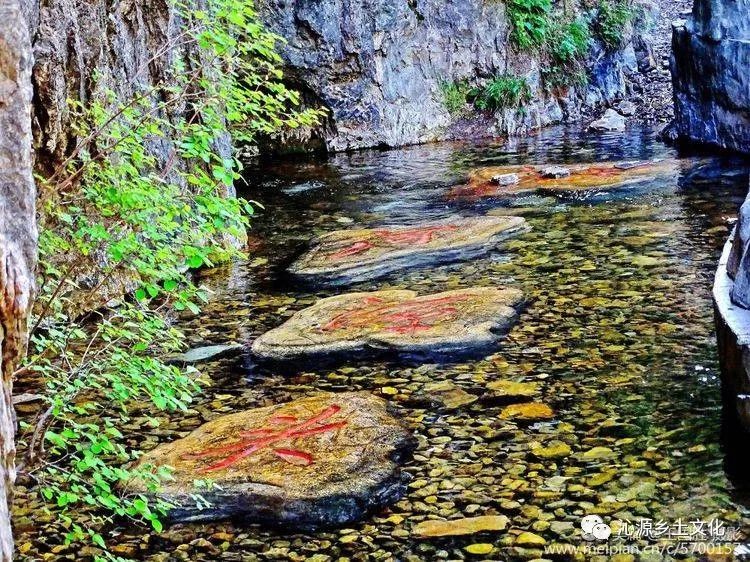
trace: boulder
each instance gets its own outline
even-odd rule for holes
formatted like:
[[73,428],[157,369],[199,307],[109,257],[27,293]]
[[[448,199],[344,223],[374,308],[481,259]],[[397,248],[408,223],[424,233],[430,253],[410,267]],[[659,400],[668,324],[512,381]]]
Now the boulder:
[[410,354],[453,354],[484,348],[496,342],[499,332],[508,330],[517,318],[517,310],[522,305],[523,297],[521,290],[511,288],[479,287],[421,296],[410,290],[390,290],[344,294],[323,299],[311,306],[296,313],[283,325],[264,334],[254,341],[251,349],[256,358],[270,360],[291,360],[342,353],[353,354],[392,352]]
[[[304,528],[344,524],[359,520],[372,510],[396,501],[406,491],[399,464],[414,450],[415,440],[401,422],[387,411],[385,401],[368,393],[323,393],[279,405],[259,408],[220,417],[203,425],[182,439],[158,446],[140,458],[138,468],[171,466],[173,479],[164,483],[157,495],[175,506],[168,514],[172,521],[200,521],[236,517],[252,522],[293,525]],[[128,491],[148,494],[146,484],[138,479],[128,484]],[[196,489],[195,480],[213,481],[214,487]],[[194,499],[198,493],[209,503],[202,506]]]
[[686,20],[673,23],[671,70],[674,94],[675,118],[666,133],[672,139],[712,145],[727,149],[750,153],[750,73],[746,72],[750,64],[750,20],[748,16],[750,4],[749,0],[696,0],[694,10]]
[[610,107],[601,118],[593,122],[589,125],[589,129],[595,131],[600,131],[604,132],[611,131],[624,131],[626,124],[626,118]]
[[617,111],[622,115],[628,117],[635,115],[638,109],[635,103],[631,101],[627,100],[620,103],[617,107]]
[[414,226],[388,226],[375,229],[361,229],[336,231],[323,235],[315,240],[312,248],[289,268],[289,272],[298,279],[339,285],[373,279],[404,268],[472,259],[490,252],[503,240],[529,230],[523,217],[504,217],[480,217],[455,219],[448,221],[426,223]]
[[[618,188],[659,178],[676,177],[680,172],[679,160],[674,159],[659,159],[642,161],[624,161],[574,164],[565,166],[547,165],[505,166],[481,168],[473,171],[470,175],[467,183],[453,188],[448,192],[448,199],[476,199],[486,197],[512,197],[517,195],[536,191],[557,193]],[[498,175],[517,174],[520,179],[517,183],[504,186],[498,185],[492,180]]]

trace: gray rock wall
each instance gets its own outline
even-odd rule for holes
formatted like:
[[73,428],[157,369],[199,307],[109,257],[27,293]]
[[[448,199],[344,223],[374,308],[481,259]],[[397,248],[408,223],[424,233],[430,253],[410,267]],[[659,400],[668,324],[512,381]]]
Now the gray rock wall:
[[[572,89],[558,96],[544,96],[540,78],[544,63],[532,56],[515,51],[511,46],[509,25],[504,2],[480,0],[287,0],[269,0],[261,4],[262,15],[270,27],[288,42],[281,48],[293,85],[307,94],[308,102],[325,105],[330,111],[330,119],[325,129],[309,133],[320,138],[327,148],[335,151],[382,145],[395,146],[475,135],[518,134],[553,123],[580,117],[583,108],[597,106],[624,96],[626,92],[625,73],[637,71],[637,59],[631,42],[621,51],[611,54],[598,47],[591,52],[592,83],[581,91]],[[507,110],[492,116],[454,120],[441,102],[440,83],[466,79],[473,83],[503,73],[524,74],[534,93],[534,99],[523,111]]]
[[[184,35],[184,24],[170,0],[134,0],[123,2],[96,0],[81,2],[74,0],[23,0],[32,37],[35,61],[33,69],[34,96],[33,119],[37,170],[44,175],[50,173],[74,148],[77,141],[71,129],[71,116],[68,99],[85,103],[104,91],[110,91],[123,100],[145,93],[159,100],[161,93],[153,91],[157,84],[170,85],[170,69],[176,57],[183,58],[188,65],[186,71],[190,72],[188,52],[195,49]],[[153,152],[165,161],[169,156],[171,145],[168,138],[153,146]],[[230,148],[228,136],[220,149],[228,156]]]
[[671,64],[674,90],[675,118],[667,134],[673,139],[693,141],[744,152],[750,152],[750,0],[696,0],[692,16],[687,21],[675,23],[673,37],[673,54]]

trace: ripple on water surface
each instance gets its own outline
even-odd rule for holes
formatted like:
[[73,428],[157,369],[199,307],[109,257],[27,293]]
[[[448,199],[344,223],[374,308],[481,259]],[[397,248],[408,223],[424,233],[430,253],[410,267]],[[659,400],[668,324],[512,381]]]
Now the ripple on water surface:
[[[518,164],[556,164],[678,157],[647,130],[600,136],[554,128],[534,137],[495,144],[456,143],[337,155],[323,161],[269,163],[251,171],[249,197],[263,202],[266,209],[252,224],[250,261],[204,273],[204,279],[217,293],[200,317],[180,321],[194,345],[251,340],[315,301],[341,290],[296,287],[281,272],[315,235],[341,228],[413,223],[459,215],[514,214],[524,216],[533,230],[502,245],[497,254],[470,262],[416,270],[353,286],[354,290],[409,289],[425,294],[466,287],[506,285],[521,287],[530,302],[517,324],[491,355],[454,363],[402,363],[350,358],[338,364],[266,370],[226,358],[200,366],[212,384],[189,412],[168,417],[148,411],[135,426],[133,444],[146,449],[171,440],[224,413],[286,401],[314,391],[370,390],[399,405],[420,442],[414,458],[405,468],[413,477],[407,495],[389,509],[349,528],[301,534],[292,529],[268,529],[237,523],[177,525],[145,540],[146,530],[123,529],[119,540],[135,558],[153,560],[351,559],[416,560],[477,558],[501,560],[543,558],[543,544],[562,543],[584,546],[579,523],[586,514],[598,514],[606,521],[644,518],[668,522],[716,519],[747,530],[750,520],[743,481],[726,476],[734,457],[722,449],[720,396],[710,291],[716,261],[747,188],[747,168],[741,160],[702,156],[682,157],[671,175],[628,187],[583,194],[554,193],[455,199],[445,195],[478,167]],[[417,537],[411,530],[429,517],[448,518],[505,514],[510,521],[505,531],[436,539]],[[553,420],[529,421],[506,409],[501,393],[517,387],[554,411]],[[477,398],[443,405],[424,388],[446,382]],[[648,545],[649,539],[632,539],[623,544]],[[533,383],[513,386],[498,381]],[[154,415],[162,424],[153,430]]]

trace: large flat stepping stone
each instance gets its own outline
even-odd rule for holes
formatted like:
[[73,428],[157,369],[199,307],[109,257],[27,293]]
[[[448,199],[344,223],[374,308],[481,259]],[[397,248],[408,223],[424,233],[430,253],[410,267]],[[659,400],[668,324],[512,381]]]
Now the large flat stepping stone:
[[[199,521],[238,517],[248,521],[276,524],[293,524],[308,528],[349,523],[361,519],[370,511],[398,500],[405,490],[399,465],[415,448],[415,438],[386,408],[386,402],[368,393],[324,393],[279,405],[255,409],[221,417],[205,424],[182,439],[158,446],[139,460],[139,466],[171,466],[174,480],[165,482],[158,495],[175,505],[168,515],[172,521]],[[217,486],[209,489],[194,487],[195,480],[210,480]],[[200,510],[192,494],[201,494],[210,505]],[[130,482],[129,491],[146,492],[143,482]]]
[[428,223],[416,226],[391,226],[374,229],[359,229],[335,231],[324,235],[315,240],[311,249],[289,268],[289,272],[299,279],[338,285],[374,279],[400,269],[445,263],[472,259],[489,253],[503,240],[528,230],[527,224],[523,218],[514,216],[496,217],[483,216]]
[[575,192],[620,187],[664,177],[676,175],[679,171],[679,161],[674,159],[662,159],[660,160],[609,162],[592,164],[507,166],[482,168],[471,173],[467,184],[454,187],[449,193],[449,198],[464,198],[501,197],[540,190],[555,192]]
[[508,330],[517,317],[517,310],[523,302],[522,291],[512,288],[483,287],[457,290],[442,293],[420,296],[414,291],[403,290],[351,293],[323,299],[311,306],[296,313],[283,325],[264,334],[253,342],[252,351],[256,358],[274,360],[297,360],[305,357],[347,353],[380,352],[449,354],[482,348],[497,341],[499,332]]

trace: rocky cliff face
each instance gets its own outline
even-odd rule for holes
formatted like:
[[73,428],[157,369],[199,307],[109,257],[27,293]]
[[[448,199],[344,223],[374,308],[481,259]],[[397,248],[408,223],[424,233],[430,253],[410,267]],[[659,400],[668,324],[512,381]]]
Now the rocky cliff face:
[[[590,84],[583,88],[572,88],[556,95],[544,95],[541,76],[545,64],[533,56],[517,52],[511,46],[509,25],[504,2],[483,0],[413,0],[397,2],[390,0],[268,0],[261,7],[265,20],[272,29],[288,41],[281,49],[293,85],[305,93],[308,103],[320,103],[330,110],[330,118],[326,127],[310,133],[310,137],[334,151],[376,146],[395,146],[475,135],[518,134],[560,121],[578,119],[586,109],[614,101],[626,95],[626,74],[639,71],[634,44],[647,51],[648,44],[629,38],[622,50],[610,54],[597,46],[592,51],[590,59]],[[440,85],[466,79],[471,83],[506,73],[524,76],[531,87],[533,99],[523,111],[509,110],[462,120],[454,120],[441,101]]]
[[672,68],[675,106],[675,119],[668,132],[670,138],[694,141],[750,153],[750,60],[750,0],[696,0],[691,19],[674,25]]
[[[81,3],[74,0],[22,0],[32,37],[35,61],[33,71],[34,95],[33,115],[36,167],[43,175],[52,171],[75,147],[76,139],[73,131],[68,100],[76,100],[84,105],[97,95],[110,91],[123,100],[144,94],[151,95],[157,100],[161,93],[154,93],[155,85],[170,85],[170,74],[175,58],[181,58],[189,65],[188,51],[195,48],[184,34],[184,25],[178,12],[170,0],[129,0],[122,2],[95,0]],[[169,138],[153,146],[154,153],[166,160],[170,151]],[[229,153],[228,139],[223,152]]]

